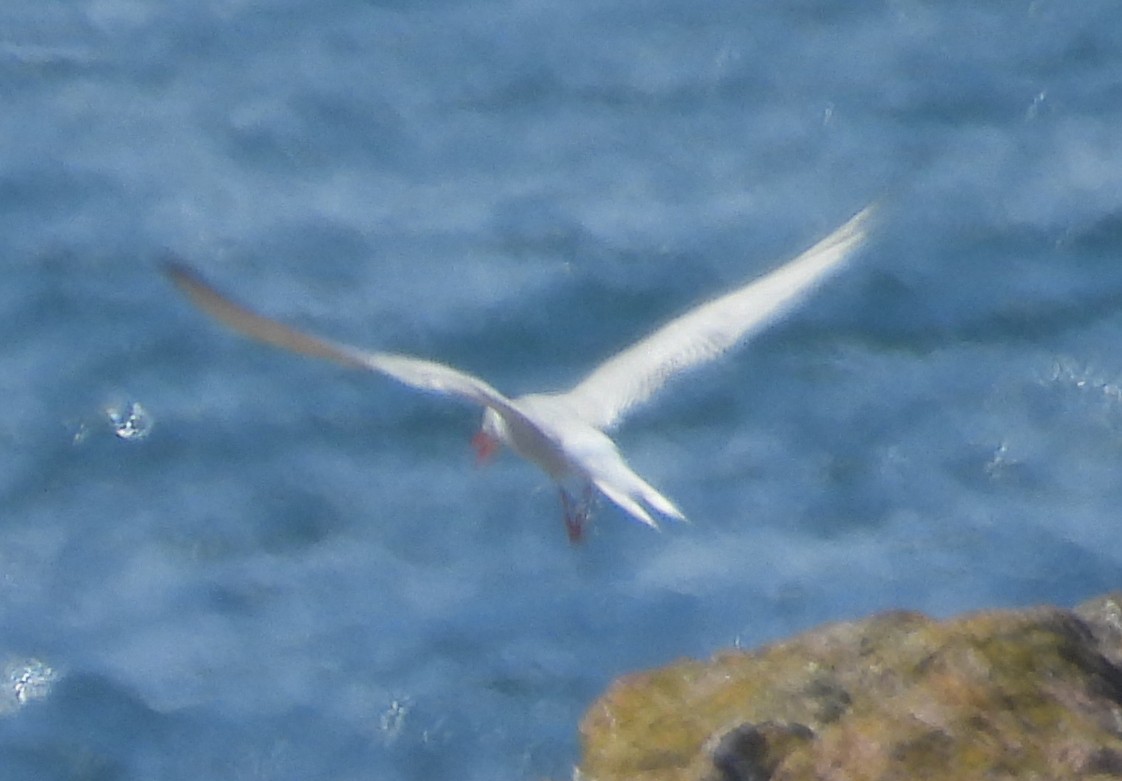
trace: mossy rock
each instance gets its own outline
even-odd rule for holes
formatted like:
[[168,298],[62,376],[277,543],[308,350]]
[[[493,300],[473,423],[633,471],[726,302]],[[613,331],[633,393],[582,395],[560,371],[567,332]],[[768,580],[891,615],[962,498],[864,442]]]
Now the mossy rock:
[[581,725],[584,755],[576,776],[587,781],[850,781],[1002,779],[1122,779],[1122,593],[1092,601],[1073,611],[1049,608],[980,613],[940,622],[915,613],[893,612],[861,621],[828,626],[753,652],[725,652],[708,661],[687,660],[619,680],[587,713]]

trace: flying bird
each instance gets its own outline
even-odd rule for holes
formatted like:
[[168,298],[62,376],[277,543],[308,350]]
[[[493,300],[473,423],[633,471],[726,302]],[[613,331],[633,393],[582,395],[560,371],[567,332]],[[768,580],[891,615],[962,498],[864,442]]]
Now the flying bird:
[[874,207],[870,205],[795,259],[748,284],[714,298],[676,318],[605,361],[568,391],[508,397],[483,380],[441,363],[394,353],[371,351],[311,335],[254,312],[222,294],[191,269],[177,262],[167,262],[166,271],[172,281],[196,306],[235,331],[277,347],[388,376],[413,387],[465,399],[483,408],[481,428],[471,441],[481,461],[487,460],[503,443],[540,467],[559,485],[567,534],[572,542],[581,540],[597,491],[634,518],[657,529],[653,514],[676,520],[686,520],[681,510],[631,469],[608,434],[633,410],[679,373],[719,357],[790,310],[824,279],[840,268],[866,238]]

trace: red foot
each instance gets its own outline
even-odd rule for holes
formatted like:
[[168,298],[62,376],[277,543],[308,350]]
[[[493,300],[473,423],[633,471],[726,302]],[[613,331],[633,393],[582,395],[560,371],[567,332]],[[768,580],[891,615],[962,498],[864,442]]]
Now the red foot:
[[591,486],[586,486],[580,502],[576,502],[564,488],[560,489],[561,498],[564,512],[564,520],[569,541],[573,544],[578,544],[583,540],[585,528],[590,515],[592,505],[593,495]]
[[584,526],[579,518],[566,518],[565,521],[568,538],[571,544],[577,544],[582,543],[584,531]]

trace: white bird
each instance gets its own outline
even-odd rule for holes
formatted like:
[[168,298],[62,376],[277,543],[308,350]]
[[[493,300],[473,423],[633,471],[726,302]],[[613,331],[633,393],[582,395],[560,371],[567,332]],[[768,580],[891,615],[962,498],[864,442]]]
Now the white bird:
[[[504,443],[540,467],[559,484],[567,533],[573,542],[580,540],[591,510],[594,488],[640,522],[657,527],[651,511],[672,519],[686,520],[681,511],[631,469],[606,431],[614,429],[626,414],[645,401],[674,376],[690,368],[715,359],[786,312],[848,258],[865,240],[874,206],[868,206],[803,254],[764,276],[694,308],[607,360],[567,392],[531,394],[510,399],[481,379],[440,363],[398,354],[370,351],[306,334],[247,309],[224,296],[183,265],[170,261],[165,269],[174,283],[201,309],[234,330],[278,347],[389,376],[409,386],[464,398],[484,408],[481,428],[472,440],[481,461],[487,459]],[[583,489],[578,499],[564,485],[575,480]]]

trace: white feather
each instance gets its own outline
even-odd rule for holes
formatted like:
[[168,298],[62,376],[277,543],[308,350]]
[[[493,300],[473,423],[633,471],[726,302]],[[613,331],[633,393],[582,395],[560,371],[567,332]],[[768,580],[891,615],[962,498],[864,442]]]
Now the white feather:
[[671,378],[688,369],[717,358],[785,313],[829,275],[838,270],[864,240],[874,207],[868,206],[824,239],[790,262],[742,287],[711,300],[672,320],[648,336],[605,361],[565,395],[572,409],[588,423],[603,430],[614,428],[625,414],[647,400]]

